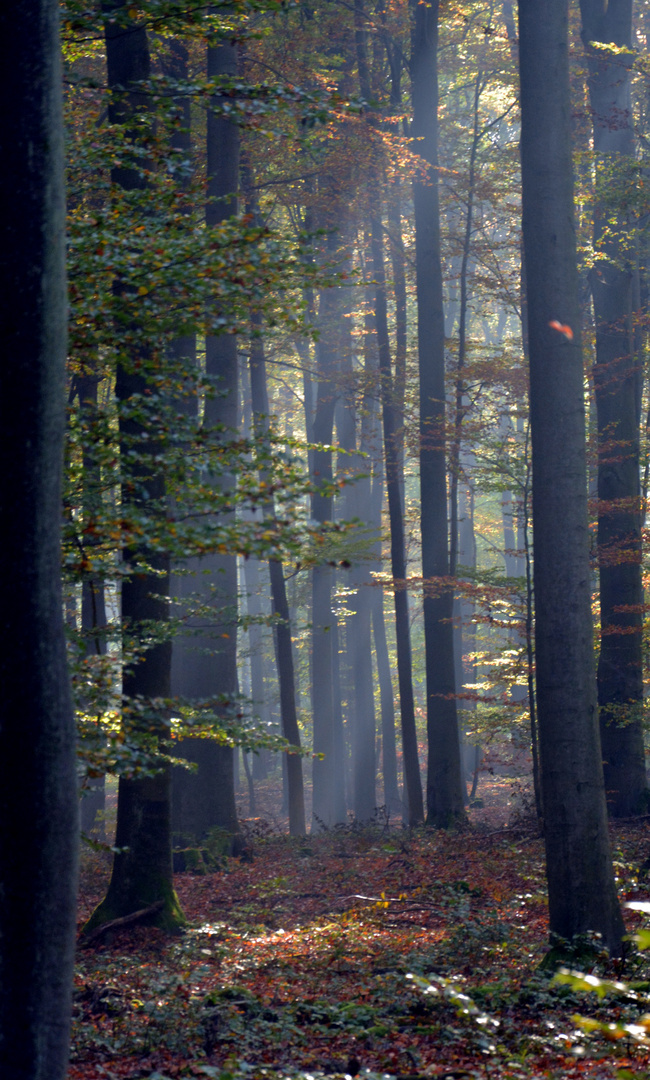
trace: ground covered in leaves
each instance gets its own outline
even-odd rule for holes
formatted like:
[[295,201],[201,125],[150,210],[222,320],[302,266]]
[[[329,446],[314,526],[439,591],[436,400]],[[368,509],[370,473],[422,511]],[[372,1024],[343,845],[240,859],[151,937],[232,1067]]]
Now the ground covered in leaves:
[[[361,829],[353,825],[293,841],[258,822],[249,824],[250,842],[244,860],[229,859],[214,873],[176,875],[176,886],[189,926],[181,938],[170,938],[152,927],[134,927],[78,951],[70,1080],[197,1077],[214,1079],[313,1076],[507,1078],[552,1077],[650,1077],[650,1052],[631,1038],[584,1034],[573,1017],[578,1013],[610,1023],[636,1023],[649,1009],[650,953],[633,956],[622,970],[597,957],[595,972],[635,982],[637,998],[621,993],[599,998],[552,982],[551,976],[538,970],[548,945],[542,842],[532,824],[495,825],[494,815],[473,813],[470,828],[454,834],[404,830],[383,823]],[[650,821],[619,825],[612,834],[623,900],[650,899],[642,865],[650,853]],[[83,921],[104,891],[109,867],[105,855],[84,855],[79,917]],[[642,916],[628,911],[629,930],[645,922]]]

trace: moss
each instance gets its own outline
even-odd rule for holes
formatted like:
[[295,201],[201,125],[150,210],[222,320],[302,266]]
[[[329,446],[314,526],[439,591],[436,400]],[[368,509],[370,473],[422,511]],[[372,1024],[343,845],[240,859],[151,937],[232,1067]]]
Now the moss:
[[147,898],[137,899],[120,897],[115,889],[110,886],[107,895],[95,909],[80,932],[80,938],[88,936],[91,932],[117,919],[125,917],[159,902],[163,902],[163,907],[140,921],[144,924],[158,927],[170,933],[177,933],[187,924],[175,890],[167,881],[159,881],[156,889],[150,888]]
[[195,874],[205,874],[208,869],[207,862],[204,857],[204,853],[201,849],[194,847],[187,847],[174,850],[173,855],[173,869],[174,873],[191,872]]
[[239,853],[237,849],[241,846],[243,839],[239,832],[235,832],[219,827],[214,827],[209,830],[204,841],[204,851],[216,865],[222,865],[224,858]]

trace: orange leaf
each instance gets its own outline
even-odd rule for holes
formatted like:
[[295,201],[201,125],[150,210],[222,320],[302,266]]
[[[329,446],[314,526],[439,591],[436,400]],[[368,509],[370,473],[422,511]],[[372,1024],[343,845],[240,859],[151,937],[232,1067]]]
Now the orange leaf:
[[569,340],[573,340],[573,332],[571,328],[568,324],[561,324],[558,320],[553,320],[549,322],[549,326],[565,336]]

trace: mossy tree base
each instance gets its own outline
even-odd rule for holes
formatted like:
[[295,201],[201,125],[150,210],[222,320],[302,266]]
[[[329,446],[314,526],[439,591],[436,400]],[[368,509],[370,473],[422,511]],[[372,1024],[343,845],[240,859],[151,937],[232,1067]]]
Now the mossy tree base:
[[[163,901],[163,906],[150,916],[140,921],[160,928],[170,933],[178,933],[186,924],[186,920],[181,908],[177,895],[173,887],[163,887],[164,895],[158,897],[158,901]],[[140,907],[124,906],[118,906],[109,894],[95,909],[81,931],[81,939],[88,936],[100,927],[140,910]]]
[[119,785],[116,845],[118,850],[114,858],[112,875],[106,897],[95,910],[82,930],[82,937],[106,923],[149,907],[162,901],[164,906],[151,917],[151,923],[171,932],[176,932],[184,925],[185,920],[173,886],[170,811],[170,778],[168,769],[151,778],[120,780]]

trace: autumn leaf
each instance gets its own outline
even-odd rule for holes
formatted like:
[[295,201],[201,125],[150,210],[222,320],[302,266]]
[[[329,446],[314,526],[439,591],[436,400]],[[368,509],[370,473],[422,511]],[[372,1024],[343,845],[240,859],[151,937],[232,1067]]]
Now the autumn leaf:
[[563,324],[556,320],[550,320],[549,326],[565,336],[569,341],[573,340],[574,335],[571,327],[567,324]]

